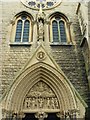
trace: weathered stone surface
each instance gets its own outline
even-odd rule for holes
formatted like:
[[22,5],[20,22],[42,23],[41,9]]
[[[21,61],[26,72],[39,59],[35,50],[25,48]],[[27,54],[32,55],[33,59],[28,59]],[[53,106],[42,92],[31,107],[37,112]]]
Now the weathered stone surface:
[[[78,15],[76,15],[76,11],[77,3],[73,3],[71,2],[69,3],[67,2],[63,3],[58,7],[57,8],[46,11],[45,12],[47,18],[52,13],[56,11],[56,12],[60,12],[66,15],[70,21],[71,23],[70,29],[72,42],[72,45],[50,45],[49,48],[49,50],[47,45],[46,47],[49,51],[47,52],[50,53],[54,59],[60,67],[67,77],[71,82],[76,89],[80,94],[84,100],[88,103],[90,103],[90,98],[88,97],[89,89],[88,81],[87,76],[87,69],[85,68],[85,64],[88,68],[88,72],[90,69],[90,54],[88,59],[88,55],[90,51],[86,46],[81,47],[80,44],[83,37],[81,32],[80,23],[79,25]],[[19,1],[17,2],[2,2],[2,23],[1,22],[1,17],[0,20],[0,24],[2,24],[2,29],[2,31],[0,28],[0,33],[2,36],[3,37],[0,36],[1,39],[2,37],[2,46],[0,46],[0,55],[1,53],[0,62],[0,68],[1,66],[0,73],[1,73],[0,77],[2,81],[2,84],[0,90],[0,94],[4,94],[13,82],[15,78],[20,71],[24,66],[30,58],[32,55],[32,53],[33,45],[29,46],[25,45],[21,46],[10,45],[10,41],[11,41],[10,37],[9,28],[11,24],[10,22],[12,21],[16,14],[17,14],[23,11],[25,11],[32,15],[35,20],[37,12],[38,11],[35,11],[26,7]],[[90,17],[89,20],[88,28],[90,28]],[[89,11],[88,16],[90,16],[90,10],[88,9]],[[47,41],[49,45],[49,40],[47,40]],[[89,38],[90,40],[90,36],[89,34]],[[84,57],[83,55],[84,52]],[[89,67],[88,65],[89,63]]]

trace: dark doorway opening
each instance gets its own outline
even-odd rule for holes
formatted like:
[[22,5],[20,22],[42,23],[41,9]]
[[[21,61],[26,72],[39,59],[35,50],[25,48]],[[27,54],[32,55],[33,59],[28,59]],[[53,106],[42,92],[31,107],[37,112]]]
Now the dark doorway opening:
[[56,113],[48,113],[48,117],[43,120],[59,120],[61,119],[57,117]]
[[[24,118],[21,120],[40,120],[36,118],[35,119],[35,114],[33,113],[26,113]],[[59,120],[61,119],[57,117],[56,113],[48,113],[48,117],[46,118],[43,119],[45,120]]]
[[35,114],[33,113],[26,113],[24,118],[21,120],[37,120],[39,119],[35,118]]

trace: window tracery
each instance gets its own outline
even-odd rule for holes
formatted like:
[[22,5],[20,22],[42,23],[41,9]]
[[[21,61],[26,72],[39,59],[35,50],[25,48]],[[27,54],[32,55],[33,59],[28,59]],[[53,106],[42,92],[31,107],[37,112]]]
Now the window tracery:
[[41,4],[42,8],[43,9],[49,9],[55,7],[61,3],[61,0],[59,0],[57,3],[57,0],[21,0],[22,3],[31,8],[35,9],[39,9]]
[[16,27],[17,25],[16,29],[15,42],[29,42],[30,34],[29,35],[30,31],[30,23],[31,25],[30,21],[31,22],[29,18],[25,15],[23,15],[19,17],[16,21]]
[[64,18],[64,17],[59,14],[55,14],[50,20],[51,24],[50,25],[50,41],[53,43],[59,43],[64,44],[65,42],[65,44],[70,42],[70,35],[69,30],[70,32],[69,28],[69,24],[68,23]]
[[17,14],[11,23],[12,24],[11,29],[10,46],[11,45],[31,45],[29,43],[33,42],[32,41],[32,26],[33,28],[32,24],[32,20],[33,20],[32,16],[25,12],[21,12],[23,13],[19,13],[18,16]]

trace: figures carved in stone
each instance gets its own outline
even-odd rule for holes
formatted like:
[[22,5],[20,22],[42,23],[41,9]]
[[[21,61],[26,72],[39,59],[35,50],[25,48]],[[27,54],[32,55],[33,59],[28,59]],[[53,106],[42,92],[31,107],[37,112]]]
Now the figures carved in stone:
[[42,81],[39,81],[38,83],[33,86],[31,90],[30,90],[26,96],[26,97],[24,101],[24,109],[59,109],[59,105],[58,100],[56,96],[50,87]]
[[40,4],[40,9],[37,15],[37,19],[38,31],[38,41],[41,41],[39,42],[44,41],[44,27],[45,15],[43,11],[42,13],[42,8]]
[[39,23],[38,21],[38,31],[39,29],[38,36],[38,40],[42,40],[43,42],[44,36],[44,25],[41,19]]

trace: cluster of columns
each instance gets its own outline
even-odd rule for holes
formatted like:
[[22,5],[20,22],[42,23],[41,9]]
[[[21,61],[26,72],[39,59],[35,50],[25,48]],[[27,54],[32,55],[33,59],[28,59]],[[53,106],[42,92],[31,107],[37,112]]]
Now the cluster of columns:
[[[57,113],[56,114],[57,117],[61,119],[59,120],[76,120],[78,111],[76,110],[70,110],[66,111],[61,111]],[[21,112],[17,113],[13,112],[10,114],[9,112],[9,114],[6,119],[5,117],[5,120],[7,119],[8,120],[21,120],[25,117],[25,113],[23,112]],[[41,111],[36,113],[35,114],[35,118],[38,118],[38,120],[43,120],[48,117],[48,113],[46,112]]]

